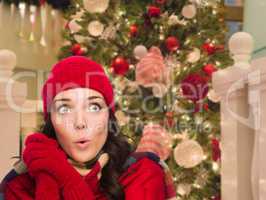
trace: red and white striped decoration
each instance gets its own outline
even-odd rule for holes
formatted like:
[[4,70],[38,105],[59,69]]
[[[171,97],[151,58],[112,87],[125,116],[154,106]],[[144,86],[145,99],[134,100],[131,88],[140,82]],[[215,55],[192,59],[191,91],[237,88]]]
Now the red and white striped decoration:
[[152,152],[156,154],[160,157],[161,160],[166,160],[169,156],[171,152],[172,148],[172,138],[171,134],[166,131],[163,127],[158,124],[149,124],[144,127],[142,137],[136,151],[139,152],[147,151]]

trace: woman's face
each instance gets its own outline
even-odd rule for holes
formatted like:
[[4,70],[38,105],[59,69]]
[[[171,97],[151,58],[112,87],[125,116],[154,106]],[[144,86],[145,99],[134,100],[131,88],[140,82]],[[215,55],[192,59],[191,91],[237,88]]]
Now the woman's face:
[[83,163],[92,159],[93,159],[102,148],[106,141],[108,133],[108,127],[109,111],[102,94],[93,89],[83,88],[76,88],[60,92],[54,97],[51,112],[51,120],[55,130],[58,141],[66,153],[75,161]]

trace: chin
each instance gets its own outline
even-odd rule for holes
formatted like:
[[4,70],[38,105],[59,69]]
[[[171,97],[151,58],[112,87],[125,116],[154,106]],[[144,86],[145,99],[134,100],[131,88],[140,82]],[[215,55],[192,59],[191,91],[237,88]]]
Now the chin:
[[94,158],[94,156],[88,155],[84,155],[80,154],[82,155],[73,155],[73,159],[78,162],[83,163],[84,163]]

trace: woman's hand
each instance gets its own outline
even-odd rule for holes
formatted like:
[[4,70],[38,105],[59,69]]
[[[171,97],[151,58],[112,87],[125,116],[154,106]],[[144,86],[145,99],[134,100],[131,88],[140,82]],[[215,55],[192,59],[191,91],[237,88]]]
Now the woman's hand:
[[60,147],[56,140],[48,137],[42,133],[35,133],[27,137],[25,144],[25,149],[23,152],[23,159],[27,167],[28,171],[31,176],[36,177],[43,172],[50,174],[54,178],[58,184],[60,188],[66,186],[72,186],[78,184],[82,179],[79,173],[68,163],[66,154]]
[[[109,157],[108,153],[103,153],[98,160],[98,161],[100,165],[101,170],[97,173],[98,181],[101,177],[101,171],[103,168],[108,162],[109,161]],[[91,169],[87,169],[79,167],[75,165],[74,164],[73,160],[69,159],[68,158],[69,163],[71,163],[74,168],[78,171],[81,176],[85,176],[91,172],[93,170]]]

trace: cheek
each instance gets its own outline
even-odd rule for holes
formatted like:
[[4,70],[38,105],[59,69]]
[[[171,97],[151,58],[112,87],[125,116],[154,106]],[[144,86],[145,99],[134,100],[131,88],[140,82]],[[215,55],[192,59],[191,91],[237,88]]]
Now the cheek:
[[51,120],[56,133],[56,136],[59,143],[66,153],[70,155],[71,149],[73,148],[72,146],[73,136],[73,129],[71,128],[71,124],[68,120],[67,118],[59,117],[55,115],[51,115]]
[[52,122],[55,129],[59,130],[63,129],[65,130],[72,129],[73,127],[73,117],[71,115],[67,115],[61,116],[57,114],[52,114],[51,117]]
[[102,137],[102,133],[104,133],[106,134],[108,130],[108,116],[107,116],[104,114],[98,114],[100,115],[96,115],[93,117],[88,118],[87,125],[88,123],[87,134],[88,134],[90,139],[94,140],[94,138],[101,137]]
[[102,133],[97,136],[99,137],[95,137],[92,141],[92,145],[90,150],[95,153],[92,153],[95,155],[101,150],[105,143],[107,138],[108,134],[107,132],[102,132]]
[[65,153],[71,157],[72,157],[73,152],[72,154],[74,148],[73,147],[73,139],[71,135],[71,134],[66,131],[63,131],[61,128],[60,130],[56,130],[56,134],[57,140],[60,146],[61,146]]

